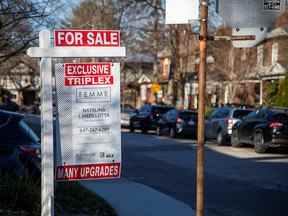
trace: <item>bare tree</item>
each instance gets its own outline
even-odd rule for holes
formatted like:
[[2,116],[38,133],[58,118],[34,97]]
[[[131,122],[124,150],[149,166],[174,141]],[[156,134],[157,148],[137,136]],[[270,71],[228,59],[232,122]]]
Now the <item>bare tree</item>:
[[54,13],[62,6],[61,1],[51,0],[36,1],[32,0],[26,0],[22,1],[16,0],[2,0],[0,3],[0,66],[4,62],[24,51],[36,38],[36,32],[40,26],[55,24],[55,16],[50,16]]

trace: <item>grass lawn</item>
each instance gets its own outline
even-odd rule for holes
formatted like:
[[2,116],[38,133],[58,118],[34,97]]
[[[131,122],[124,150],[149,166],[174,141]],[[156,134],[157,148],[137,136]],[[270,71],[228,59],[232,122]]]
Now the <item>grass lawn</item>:
[[[40,182],[34,179],[11,176],[5,175],[7,176],[0,176],[0,216],[37,216],[41,215],[41,189]],[[103,199],[76,182],[61,182],[56,184],[55,199],[55,216],[115,216],[117,215],[113,208]]]
[[92,192],[82,186],[77,182],[61,182],[57,184],[56,195],[56,199],[55,199],[57,210],[63,210],[68,213],[77,215],[78,214],[82,214],[94,216],[117,216],[116,212],[112,208],[106,201]]

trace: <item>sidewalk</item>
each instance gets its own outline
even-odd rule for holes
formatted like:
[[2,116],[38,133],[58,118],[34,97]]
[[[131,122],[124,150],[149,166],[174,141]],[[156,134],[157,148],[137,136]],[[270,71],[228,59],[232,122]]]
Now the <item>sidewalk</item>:
[[144,185],[137,183],[122,178],[118,180],[83,181],[81,184],[105,199],[115,209],[119,216],[158,216],[162,215],[169,216],[194,216],[195,214],[194,210],[189,206],[168,196],[153,189]]

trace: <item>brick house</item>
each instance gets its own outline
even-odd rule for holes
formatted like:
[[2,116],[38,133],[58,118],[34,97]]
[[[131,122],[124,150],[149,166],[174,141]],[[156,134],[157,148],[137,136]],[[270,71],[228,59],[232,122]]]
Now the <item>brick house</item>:
[[265,98],[265,88],[266,84],[270,82],[274,82],[280,79],[282,79],[287,75],[288,59],[288,33],[287,29],[283,28],[277,28],[270,32],[269,32],[267,36],[264,41],[257,46],[257,65],[254,76],[256,75],[259,79],[261,83],[260,93],[261,97],[261,103]]

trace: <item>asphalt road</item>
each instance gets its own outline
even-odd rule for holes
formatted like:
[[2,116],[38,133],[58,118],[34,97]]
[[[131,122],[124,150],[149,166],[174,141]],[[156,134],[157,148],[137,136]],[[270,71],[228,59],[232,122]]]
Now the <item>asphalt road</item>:
[[[206,145],[205,180],[205,199],[206,215],[211,216],[288,216],[288,155],[287,151],[276,151],[265,154],[255,154],[252,148],[242,148],[238,149],[230,147],[219,147],[212,143]],[[146,185],[155,189],[185,203],[195,209],[195,185],[196,148],[195,141],[182,139],[172,139],[165,137],[158,137],[154,135],[143,135],[139,133],[122,132],[123,155],[122,176],[132,181]]]

